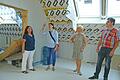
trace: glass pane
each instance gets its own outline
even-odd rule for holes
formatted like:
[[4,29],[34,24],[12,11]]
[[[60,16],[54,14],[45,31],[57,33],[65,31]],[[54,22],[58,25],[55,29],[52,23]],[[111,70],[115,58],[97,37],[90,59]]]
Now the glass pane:
[[12,21],[15,22],[14,19],[16,19],[16,11],[12,8],[11,8],[4,6],[0,5],[0,18],[2,19],[1,22],[4,21],[4,23],[7,22],[7,23]]
[[100,15],[100,0],[80,0],[79,3],[79,11],[80,17],[99,17]]
[[120,8],[120,0],[108,0],[108,16],[120,16],[120,10],[119,12]]

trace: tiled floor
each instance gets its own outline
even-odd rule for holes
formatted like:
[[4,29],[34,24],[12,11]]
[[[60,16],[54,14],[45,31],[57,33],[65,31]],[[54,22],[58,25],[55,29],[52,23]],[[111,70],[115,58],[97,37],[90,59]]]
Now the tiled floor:
[[[80,76],[73,72],[74,67],[74,63],[72,61],[63,59],[58,59],[56,66],[56,70],[53,72],[52,70],[46,71],[45,70],[46,66],[40,65],[35,66],[36,70],[37,71],[31,72],[30,70],[28,74],[25,74],[21,73],[20,68],[18,68],[14,66],[10,65],[5,62],[0,62],[0,80],[88,80],[88,77],[92,75],[93,75],[93,74],[95,70],[95,65],[93,64],[88,63],[84,63],[83,62],[81,71],[83,75],[81,76]],[[120,71],[115,70],[111,69],[109,76],[109,80],[120,80]],[[103,80],[103,69],[104,71],[103,67],[100,74],[100,79],[98,80]]]

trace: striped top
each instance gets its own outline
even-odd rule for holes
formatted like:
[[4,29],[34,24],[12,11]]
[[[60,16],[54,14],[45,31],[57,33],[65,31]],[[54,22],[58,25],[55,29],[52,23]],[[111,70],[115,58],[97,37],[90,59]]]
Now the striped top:
[[101,40],[102,38],[102,47],[113,48],[116,41],[118,41],[118,30],[114,28],[111,30],[106,29],[102,30]]

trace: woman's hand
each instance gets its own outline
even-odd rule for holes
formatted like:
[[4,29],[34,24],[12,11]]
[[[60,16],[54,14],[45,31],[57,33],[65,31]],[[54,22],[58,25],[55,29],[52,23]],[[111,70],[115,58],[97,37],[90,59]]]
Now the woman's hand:
[[72,38],[68,40],[70,43],[74,43],[74,38],[73,40]]
[[24,38],[22,41],[22,53],[26,52],[25,51],[25,44],[26,40]]
[[25,51],[26,50],[22,50],[22,55]]
[[99,48],[96,48],[96,53],[100,52],[99,51]]
[[43,24],[42,31],[44,31],[46,24]]
[[82,48],[84,47],[80,48],[80,51],[83,52],[84,48]]
[[55,49],[54,47],[54,51],[58,51],[59,49],[59,44],[56,44]]

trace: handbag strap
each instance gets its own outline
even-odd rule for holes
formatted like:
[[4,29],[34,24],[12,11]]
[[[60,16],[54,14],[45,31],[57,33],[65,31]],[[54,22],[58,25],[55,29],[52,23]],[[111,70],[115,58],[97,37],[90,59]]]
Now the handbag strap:
[[54,42],[56,42],[50,31],[49,32],[49,33]]

